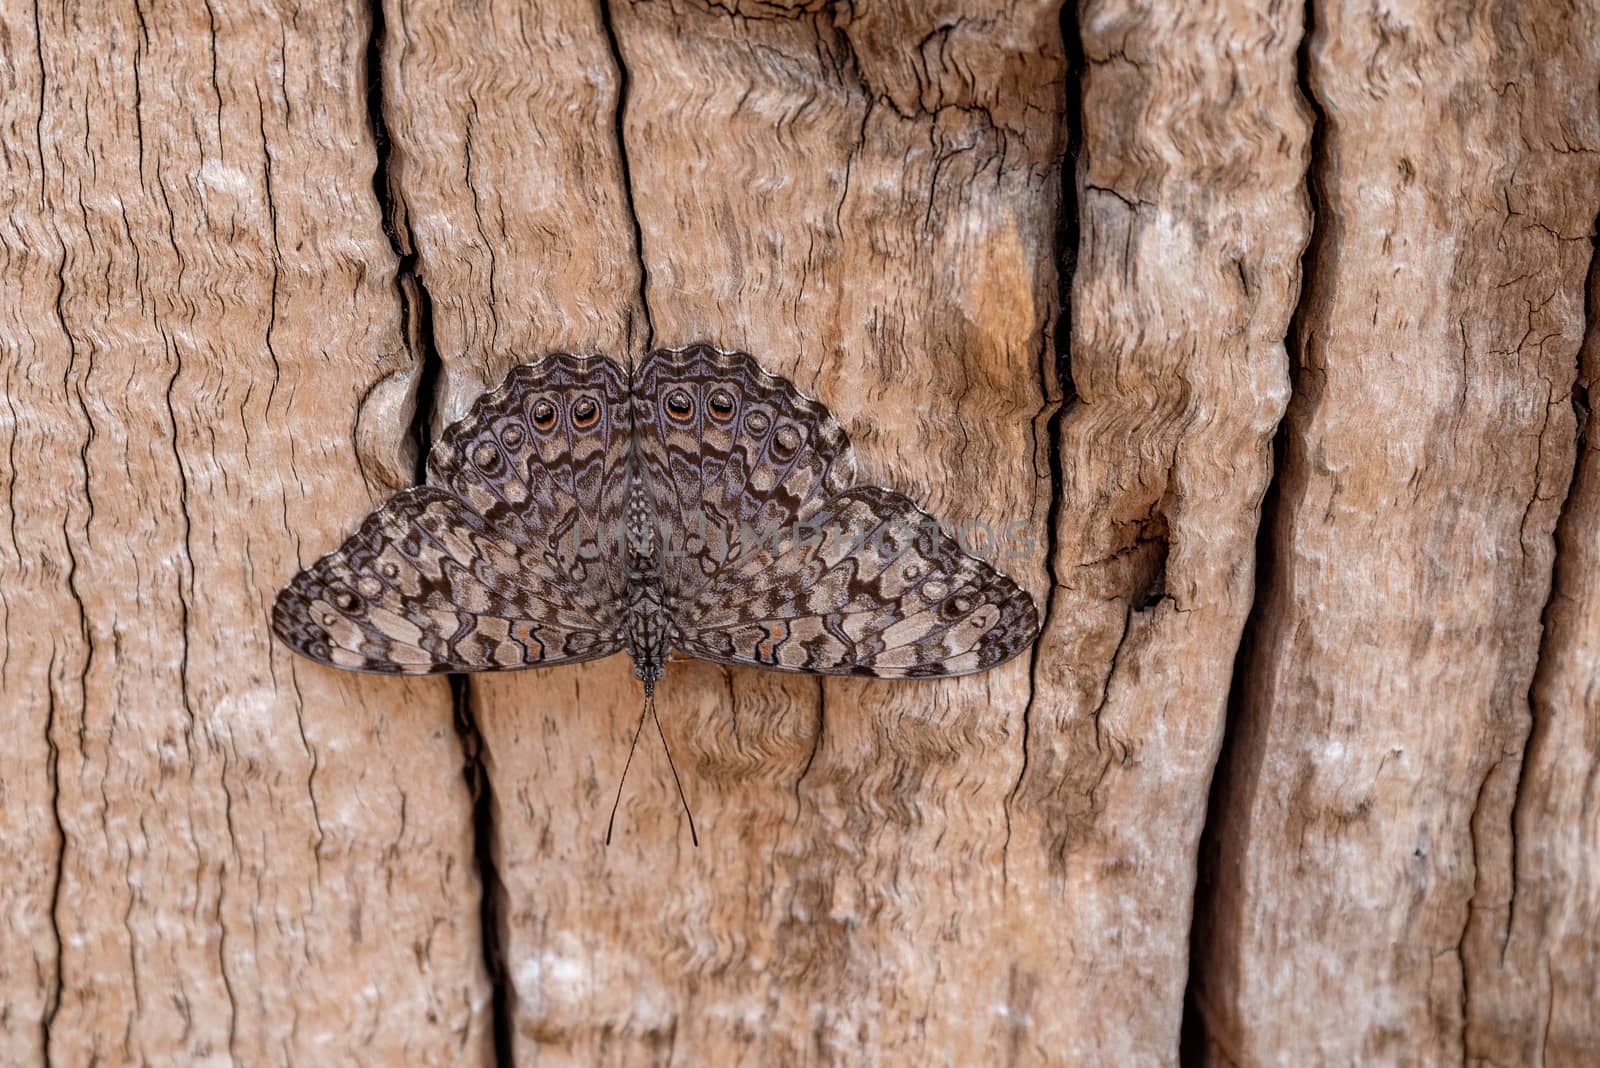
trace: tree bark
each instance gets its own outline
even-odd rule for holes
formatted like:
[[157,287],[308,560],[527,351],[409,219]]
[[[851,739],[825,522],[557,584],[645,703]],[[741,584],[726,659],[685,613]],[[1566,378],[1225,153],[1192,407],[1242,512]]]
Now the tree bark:
[[[645,347],[703,340],[746,349],[829,405],[850,432],[871,479],[911,492],[951,522],[1044,524],[1049,488],[1045,427],[1054,383],[1052,221],[1058,193],[1063,70],[1055,9],[1041,4],[1011,15],[998,45],[995,19],[905,7],[850,19],[797,11],[746,17],[652,6],[556,9],[507,20],[407,7],[391,11],[392,118],[409,216],[432,219],[437,239],[417,233],[446,379],[490,383],[514,363],[555,347],[635,356]],[[915,1025],[931,1048],[975,1057],[996,1043],[1040,1040],[993,1008],[1019,996],[1009,948],[1033,932],[1009,920],[1004,889],[1005,803],[1018,773],[1028,671],[1025,659],[981,679],[915,686],[765,676],[689,662],[676,665],[659,692],[667,729],[705,845],[694,851],[661,749],[641,747],[609,850],[601,835],[639,709],[639,689],[624,661],[470,684],[493,789],[505,980],[517,1059],[644,1060],[670,1048],[707,1063],[890,1056]],[[578,209],[555,220],[518,190],[583,189]],[[502,298],[489,276],[524,279],[539,296]],[[1042,591],[1042,538],[1018,577]],[[916,959],[930,938],[945,946],[940,969]],[[589,267],[551,250],[551,231]],[[454,59],[469,49],[479,61],[463,73]],[[554,70],[526,86],[517,72]],[[543,51],[559,35],[561,63]],[[985,498],[962,485],[1000,487]]]
[[[1600,209],[1600,10],[1559,6],[1167,4],[693,2],[387,3],[258,10],[215,1],[173,8],[0,9],[0,636],[0,864],[0,1062],[1172,1064],[1182,1062],[1588,1064],[1600,1050],[1600,824],[1592,797],[1600,764],[1600,461],[1582,432],[1600,352],[1594,228]],[[854,441],[862,480],[905,491],[949,523],[1031,535],[1003,565],[1041,604],[1045,630],[1033,652],[980,677],[918,683],[804,678],[675,661],[658,694],[664,726],[702,841],[694,849],[662,746],[640,740],[609,848],[603,836],[642,700],[626,658],[538,672],[411,681],[343,674],[295,658],[269,636],[273,593],[421,470],[422,451],[513,366],[559,349],[620,359],[698,340],[747,350],[833,410]]]
[[1012,806],[1013,839],[1035,847],[1027,859],[1035,912],[1055,914],[1036,934],[1045,1018],[1055,1020],[1051,1044],[1067,1063],[1168,1064],[1175,1056],[1185,992],[1196,849],[1223,727],[1235,648],[1250,607],[1258,510],[1271,473],[1271,440],[1289,395],[1283,339],[1297,295],[1299,258],[1311,225],[1304,185],[1310,122],[1294,83],[1298,12],[1239,2],[1201,13],[1180,4],[1156,13],[1134,4],[1104,3],[1083,12],[1083,141],[1077,176],[1079,237],[1071,303],[1071,375],[1077,393],[1060,426],[1061,488],[1050,621],[1039,653],[1023,775]]
[[[1500,1065],[1593,1060],[1595,974],[1553,973],[1546,955],[1595,959],[1592,936],[1541,926],[1595,894],[1594,816],[1546,758],[1529,766],[1530,689],[1540,665],[1541,615],[1550,592],[1554,531],[1572,471],[1576,436],[1574,385],[1598,206],[1594,150],[1600,148],[1598,12],[1538,4],[1481,11],[1423,3],[1405,11],[1318,6],[1308,59],[1310,89],[1323,118],[1313,177],[1320,217],[1297,328],[1298,364],[1257,608],[1219,804],[1216,910],[1201,975],[1213,1050],[1232,1063],[1460,1061]],[[1571,660],[1584,628],[1557,603],[1543,665],[1546,728],[1572,732],[1585,715]],[[1523,807],[1530,799],[1577,820],[1576,835]],[[1563,596],[1583,598],[1598,578],[1592,569]],[[1540,863],[1559,842],[1568,843],[1552,870]],[[1592,733],[1581,750],[1591,770],[1597,754]],[[1577,554],[1589,533],[1569,528]]]
[[401,448],[412,371],[371,177],[375,153],[362,93],[368,16],[361,8],[321,6],[281,20],[268,11],[99,9],[84,14],[4,9],[3,210],[4,531],[0,562],[4,640],[3,845],[0,1059],[8,1063],[442,1061],[487,1048],[489,991],[480,953],[470,813],[445,683],[435,680],[378,686],[301,662],[270,638],[267,608],[283,579],[337,541],[385,492],[356,468],[353,415],[366,397],[386,413],[368,438],[377,473],[411,473]]

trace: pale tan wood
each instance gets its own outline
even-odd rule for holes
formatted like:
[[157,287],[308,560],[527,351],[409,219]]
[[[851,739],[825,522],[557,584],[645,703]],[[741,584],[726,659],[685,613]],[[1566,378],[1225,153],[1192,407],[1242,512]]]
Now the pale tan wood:
[[[650,5],[617,6],[616,27],[631,86],[625,131],[647,272],[646,296],[659,342],[676,345],[702,336],[751,350],[829,405],[855,441],[861,478],[908,492],[950,524],[980,523],[996,533],[1020,522],[1032,539],[1000,563],[1027,587],[1042,593],[1048,486],[1046,429],[1054,383],[1055,278],[1049,237],[1058,195],[1064,67],[1055,5],[1025,2],[999,15],[988,3],[891,4],[747,21]],[[1007,879],[1007,800],[1019,771],[1030,662],[1022,657],[981,677],[930,684],[778,678],[687,663],[671,688],[672,738],[696,782],[694,793],[715,867],[694,856],[680,866],[674,895],[643,917],[617,909],[617,927],[663,960],[683,963],[657,989],[680,1044],[705,1063],[991,1063],[1012,1054],[1034,1058],[1054,1041],[1057,1009],[1030,949],[1052,920]],[[654,880],[641,871],[629,896],[647,900]]]
[[1573,1066],[1592,1064],[1600,1048],[1600,840],[1595,791],[1600,769],[1600,458],[1590,406],[1600,358],[1600,258],[1589,262],[1587,328],[1572,401],[1579,419],[1588,424],[1556,533],[1556,562],[1531,696],[1533,718],[1511,815],[1505,911],[1473,943],[1467,1042],[1475,1054],[1493,1062]]
[[[591,1063],[1174,1063],[1186,981],[1196,1053],[1219,1063],[1592,1063],[1600,1046],[1600,826],[1592,796],[1600,749],[1600,483],[1591,435],[1569,489],[1585,271],[1595,311],[1600,10],[1313,7],[1318,37],[1300,63],[1323,113],[1316,140],[1295,85],[1301,11],[1268,4],[1088,6],[1078,21],[1085,70],[1069,70],[1053,6],[964,3],[837,4],[386,4],[379,117],[366,110],[367,8],[245,9],[214,1],[186,10],[0,10],[0,727],[0,1062],[162,1062]],[[465,711],[481,731],[493,840],[479,857],[446,685],[344,675],[296,659],[268,638],[272,593],[417,469],[409,428],[423,363],[439,359],[428,407],[435,433],[516,363],[562,348],[635,360],[649,345],[704,340],[746,348],[831,406],[855,440],[863,478],[907,491],[953,522],[1023,523],[1031,540],[1005,565],[1051,609],[1038,654],[978,678],[917,685],[801,679],[675,663],[660,707],[705,843],[694,851],[658,741],[645,734],[609,850],[601,839],[641,696],[626,660],[468,681]],[[1057,423],[1055,222],[1069,123],[1081,123],[1070,335],[1073,391]],[[1298,300],[1297,362],[1263,586],[1250,622],[1258,512],[1291,379],[1282,341]],[[1231,691],[1234,715],[1209,821],[1216,850],[1193,936],[1196,848]],[[1321,205],[1302,295],[1308,157]],[[504,1032],[496,1037],[488,964],[500,970]],[[394,140],[373,188],[376,128]],[[1600,356],[1592,331],[1578,412]]]
[[1055,906],[1051,923],[1034,934],[1040,1003],[1052,1006],[1059,1063],[1150,1064],[1174,1062],[1184,1001],[1196,851],[1213,764],[1220,745],[1235,648],[1250,606],[1259,505],[1271,474],[1271,439],[1289,395],[1283,338],[1297,297],[1299,259],[1311,226],[1304,188],[1311,124],[1294,82],[1299,10],[1245,0],[1208,8],[1099,3],[1082,18],[1084,136],[1076,191],[1081,229],[1072,299],[1071,367],[1077,392],[1061,427],[1062,493],[1050,630],[1042,645],[1024,776],[1012,807],[1011,880],[1033,886],[1034,912]]
[[[445,684],[372,681],[307,666],[269,638],[268,609],[278,585],[346,532],[386,488],[364,484],[351,447],[360,399],[388,378],[391,407],[415,367],[403,344],[392,257],[379,224],[362,69],[368,22],[364,8],[316,4],[293,14],[198,5],[180,9],[7,7],[0,14],[3,152],[0,305],[4,629],[1,865],[0,1061],[22,1063],[478,1063],[488,1051],[488,989],[481,961],[469,811]],[[375,471],[403,470],[398,428],[367,435]]]
[[[442,367],[434,408],[436,429],[459,417],[482,390],[496,386],[511,367],[553,351],[607,354],[625,362],[642,352],[648,339],[638,258],[617,130],[620,79],[600,11],[593,3],[572,1],[536,4],[388,3],[384,47],[388,126],[395,139],[392,192],[405,209],[422,279],[433,308],[433,334]],[[537,1057],[549,987],[560,987],[577,1011],[598,1019],[608,1006],[632,1004],[638,984],[606,975],[607,986],[571,962],[575,939],[604,937],[608,931],[581,910],[603,896],[600,874],[610,865],[627,865],[626,853],[603,848],[604,821],[640,694],[625,657],[550,671],[474,676],[466,686],[466,701],[480,731],[493,825],[495,947],[508,1019],[502,1025],[518,1060]],[[663,806],[667,819],[646,841],[645,863],[659,864],[678,814]],[[671,783],[654,782],[636,765],[633,786],[665,803]],[[536,930],[537,916],[571,903],[572,924]]]
[[[1057,193],[1062,72],[1056,10],[1044,5],[957,25],[962,10],[895,9],[833,23],[827,15],[744,19],[650,6],[619,6],[602,25],[575,11],[550,12],[570,46],[558,61],[489,21],[438,17],[429,26],[475,48],[465,81],[504,87],[524,71],[571,106],[546,119],[590,151],[626,77],[623,140],[631,183],[625,219],[640,226],[650,337],[623,335],[639,284],[597,286],[529,239],[546,219],[510,211],[489,239],[496,265],[538,280],[550,305],[588,309],[591,319],[528,323],[522,360],[559,346],[637,358],[646,343],[743,346],[829,404],[851,432],[869,476],[914,493],[950,520],[1031,524],[1033,549],[1011,565],[1026,583],[1041,590],[1048,467],[1045,429],[1054,284],[1049,235]],[[524,1062],[648,1061],[669,1049],[700,1064],[897,1057],[913,1033],[937,1056],[973,1059],[1037,1041],[1026,989],[1005,960],[1045,919],[1019,924],[1004,902],[1005,803],[1019,770],[1027,659],[980,679],[922,686],[825,682],[680,663],[660,689],[662,712],[705,843],[694,851],[658,743],[645,735],[610,850],[601,838],[641,698],[626,661],[471,683],[492,771],[515,1057]],[[448,240],[421,256],[437,305],[471,304],[471,330],[439,330],[444,362],[483,360],[467,339],[512,318],[481,282],[448,266],[476,254],[454,123],[414,121],[401,193],[413,207],[432,197]],[[480,109],[473,154],[526,183],[568,163],[563,153],[530,157],[508,112],[491,124]],[[594,258],[640,255],[607,211],[618,170],[591,176],[599,194],[563,224]],[[409,93],[448,94],[453,67],[407,68]],[[614,33],[622,66],[596,60]],[[389,22],[415,33],[422,19],[411,10]],[[925,947],[946,946],[938,967]]]
[[[1469,1043],[1499,1062],[1575,1067],[1592,1063],[1600,1046],[1600,1013],[1596,1012],[1600,967],[1600,819],[1595,798],[1600,766],[1600,451],[1592,421],[1556,534],[1557,559],[1532,697],[1534,721],[1513,813],[1515,880],[1499,945],[1478,960],[1487,980],[1472,990]],[[1587,418],[1600,366],[1600,261],[1590,262],[1588,330],[1576,396]]]
[[[1402,8],[1317,5],[1308,74],[1326,124],[1314,170],[1321,209],[1298,338],[1300,363],[1252,653],[1244,661],[1239,715],[1219,814],[1218,910],[1203,980],[1212,1051],[1226,1063],[1552,1063],[1578,1054],[1592,1028],[1596,978],[1573,972],[1594,950],[1572,927],[1593,926],[1593,816],[1565,765],[1593,768],[1597,747],[1581,725],[1592,713],[1594,634],[1565,607],[1553,612],[1540,700],[1548,730],[1583,747],[1556,762],[1547,744],[1536,749],[1527,797],[1518,794],[1557,518],[1574,460],[1573,386],[1597,203],[1594,154],[1600,143],[1595,8],[1536,3],[1485,10],[1423,2]],[[1589,599],[1593,572],[1569,580],[1563,597]],[[1567,829],[1538,817],[1550,806],[1588,825]],[[1570,530],[1579,569],[1586,536]],[[1570,514],[1581,524],[1587,497]]]
[[389,191],[401,207],[400,240],[419,254],[418,273],[432,304],[432,338],[443,364],[434,405],[436,430],[459,419],[479,393],[498,384],[510,367],[551,351],[626,354],[642,345],[645,323],[638,296],[640,274],[616,134],[616,71],[597,7],[586,0],[529,4],[514,0],[479,5],[391,0],[387,6],[383,47],[387,126],[394,142]]

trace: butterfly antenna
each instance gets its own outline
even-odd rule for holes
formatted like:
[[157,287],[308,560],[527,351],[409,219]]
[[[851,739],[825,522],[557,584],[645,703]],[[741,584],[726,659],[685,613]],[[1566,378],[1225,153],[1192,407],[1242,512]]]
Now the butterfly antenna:
[[647,696],[646,701],[642,708],[619,784],[607,828],[605,842],[608,847],[611,843],[615,821],[626,778],[644,725],[647,713],[653,712],[654,705],[653,696]]
[[689,824],[693,845],[698,848],[698,837],[691,810],[689,806],[680,780],[658,715],[653,694],[646,697],[646,706],[656,725],[666,753],[680,800]]

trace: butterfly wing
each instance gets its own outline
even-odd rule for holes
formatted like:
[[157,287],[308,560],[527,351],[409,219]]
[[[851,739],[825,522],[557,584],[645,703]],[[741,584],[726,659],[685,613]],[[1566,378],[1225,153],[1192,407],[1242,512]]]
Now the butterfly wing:
[[634,423],[643,476],[655,500],[665,537],[664,584],[669,597],[681,603],[691,600],[720,571],[739,542],[762,530],[807,519],[851,483],[855,466],[848,438],[826,408],[760,367],[750,355],[697,345],[682,349],[653,351],[642,362],[634,381]]
[[400,492],[369,516],[352,538],[300,574],[280,592],[273,611],[273,629],[292,649],[320,662],[347,669],[402,674],[528,668],[593,659],[621,650],[624,573],[615,531],[625,493],[629,419],[626,383],[611,361],[557,354],[513,370],[500,388],[478,399],[466,417],[446,430],[428,460],[428,484]]
[[848,488],[855,469],[847,435],[825,407],[763,369],[749,355],[696,346],[649,354],[634,382],[635,423],[641,457],[669,538],[663,581],[683,652],[711,661],[807,673],[913,677],[949,676],[984,670],[1027,648],[1038,632],[1033,600],[1004,575],[967,552],[906,496],[873,487]]
[[680,617],[678,647],[692,655],[717,662],[805,673],[891,677],[947,677],[982,671],[1021,653],[1038,635],[1038,616],[1031,598],[1006,576],[967,552],[926,513],[904,495],[876,487],[856,487],[829,501],[804,528],[762,544],[749,543],[704,589]]

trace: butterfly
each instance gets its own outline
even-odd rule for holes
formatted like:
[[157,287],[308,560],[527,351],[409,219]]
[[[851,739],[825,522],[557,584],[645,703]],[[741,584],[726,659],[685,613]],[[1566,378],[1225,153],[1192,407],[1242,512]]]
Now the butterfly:
[[425,483],[393,494],[341,546],[301,572],[276,596],[272,629],[294,652],[339,669],[404,675],[540,668],[628,653],[649,699],[675,653],[727,665],[816,674],[908,678],[947,677],[985,670],[1022,652],[1038,634],[1033,599],[901,493],[854,483],[854,459],[846,433],[825,407],[743,353],[701,344],[649,352],[631,374],[609,358],[558,353],[515,368],[442,435],[427,458]]

